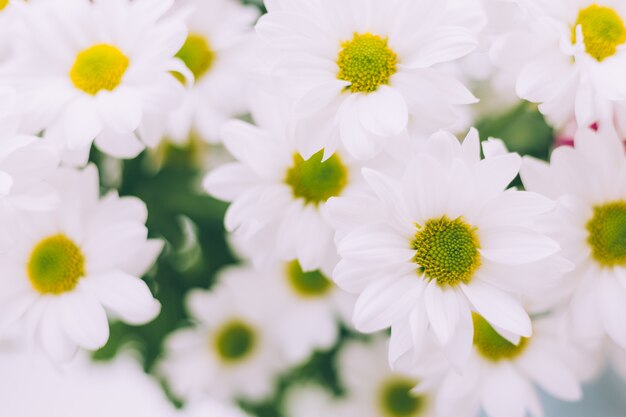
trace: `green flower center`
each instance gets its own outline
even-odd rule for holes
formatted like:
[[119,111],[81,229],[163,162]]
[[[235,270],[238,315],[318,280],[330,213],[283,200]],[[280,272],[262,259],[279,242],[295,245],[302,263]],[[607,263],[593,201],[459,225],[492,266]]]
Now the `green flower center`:
[[309,159],[305,161],[300,154],[294,154],[292,167],[287,172],[285,183],[291,186],[293,194],[295,198],[303,198],[307,204],[312,204],[317,205],[326,201],[331,197],[340,195],[348,183],[348,171],[341,159],[337,154],[322,162],[323,156],[323,150],[315,154]]
[[417,417],[425,410],[425,402],[424,398],[413,394],[411,390],[417,383],[408,379],[400,378],[393,378],[383,384],[379,394],[379,402],[382,413],[385,417]]
[[476,313],[472,313],[474,329],[474,334],[473,343],[480,355],[487,360],[494,362],[505,360],[511,360],[516,358],[524,351],[528,344],[528,338],[521,338],[518,345],[513,344],[503,337],[481,316]]
[[122,81],[122,79],[129,65],[129,60],[117,47],[106,44],[98,44],[84,50],[79,53],[70,71],[70,77],[75,87],[89,94],[94,95],[103,90],[113,91]]
[[[193,74],[196,80],[198,80],[210,70],[215,60],[215,54],[206,38],[200,35],[194,34],[189,34],[184,44],[175,56],[181,59],[188,68]],[[179,81],[184,82],[184,77],[178,73],[174,73],[174,75]]]
[[33,250],[27,265],[27,273],[33,288],[42,294],[59,294],[73,290],[76,286],[80,278],[85,275],[85,259],[83,254],[79,247],[71,240],[63,234],[59,234],[47,238],[41,241]]
[[341,43],[341,50],[338,55],[337,64],[339,68],[338,79],[352,83],[348,88],[353,93],[370,93],[375,91],[382,85],[389,84],[390,79],[397,71],[398,56],[388,45],[388,39],[369,33],[359,34],[355,33],[352,39]]
[[244,322],[235,320],[222,326],[216,334],[214,340],[215,349],[222,360],[227,363],[236,363],[241,362],[252,354],[257,344],[257,336],[253,328]]
[[420,266],[418,271],[431,280],[436,280],[440,286],[452,286],[462,283],[469,283],[475,272],[481,264],[479,250],[480,246],[475,228],[466,223],[461,217],[451,220],[445,214],[442,218],[428,220],[424,226],[417,225],[418,230],[411,244],[416,253],[413,261]]
[[573,42],[577,41],[576,27],[581,24],[586,52],[600,62],[607,58],[616,54],[618,46],[626,42],[626,27],[623,20],[615,10],[609,7],[593,4],[588,7],[580,11],[573,29]]
[[626,201],[619,201],[599,206],[594,207],[593,215],[586,225],[588,233],[587,241],[591,248],[593,258],[602,266],[607,267],[626,266]]
[[299,296],[306,298],[320,298],[328,294],[333,288],[333,283],[323,274],[319,271],[303,272],[302,268],[298,261],[291,261],[287,266],[287,279],[293,290]]

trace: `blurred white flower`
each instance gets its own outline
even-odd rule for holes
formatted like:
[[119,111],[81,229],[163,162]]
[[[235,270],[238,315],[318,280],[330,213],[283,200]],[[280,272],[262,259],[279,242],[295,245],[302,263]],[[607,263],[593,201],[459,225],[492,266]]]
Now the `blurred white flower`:
[[619,0],[555,0],[551,1],[535,0],[515,0],[526,23],[524,27],[505,28],[501,38],[493,45],[492,56],[496,64],[509,71],[513,71],[517,78],[517,92],[520,97],[530,101],[540,103],[539,109],[558,127],[562,127],[575,117],[579,126],[586,127],[598,122],[612,125],[617,120],[626,127],[626,81],[622,75],[626,70],[626,4]]
[[147,213],[144,203],[133,197],[119,198],[116,192],[110,192],[100,200],[98,174],[94,166],[88,166],[84,171],[60,170],[51,181],[60,193],[60,203],[56,209],[48,213],[25,214],[23,219],[16,218],[11,238],[16,242],[11,249],[0,254],[0,333],[17,321],[30,344],[42,348],[54,360],[62,361],[71,359],[79,346],[91,350],[101,348],[108,340],[109,328],[105,309],[126,322],[140,324],[150,321],[159,313],[160,305],[153,297],[147,285],[140,278],[153,263],[163,247],[160,240],[148,240],[145,224]]
[[[183,46],[176,56],[181,59],[193,74],[195,79],[194,85],[187,89],[181,106],[170,114],[167,132],[167,138],[179,144],[189,139],[190,134],[197,134],[204,140],[214,143],[218,141],[221,126],[226,120],[244,113],[248,110],[246,100],[245,86],[248,82],[246,75],[250,70],[251,52],[253,52],[253,25],[259,15],[257,7],[243,6],[236,0],[183,0],[176,4],[177,8],[190,7],[190,13],[187,19],[189,34]],[[177,74],[178,78],[184,79]]]
[[187,309],[196,323],[195,327],[181,329],[169,335],[166,341],[166,353],[159,366],[160,371],[165,377],[174,394],[184,399],[194,399],[208,397],[226,401],[243,398],[258,400],[269,396],[273,391],[278,374],[286,367],[285,360],[279,353],[279,346],[271,331],[273,311],[278,308],[271,293],[266,292],[263,280],[235,268],[220,272],[218,286],[210,291],[194,290],[187,295]]
[[[410,392],[419,382],[415,376],[407,372],[395,372],[390,370],[387,355],[388,337],[378,336],[370,343],[352,341],[344,345],[339,353],[337,365],[341,380],[346,392],[346,396],[343,400],[345,416],[374,417],[436,417],[434,396],[429,392],[417,393]],[[449,416],[462,417],[456,413]]]
[[18,51],[8,65],[3,77],[17,88],[21,107],[25,114],[24,129],[35,134],[46,129],[46,136],[64,150],[64,159],[69,162],[82,165],[86,164],[92,142],[102,151],[114,157],[134,158],[147,146],[155,146],[160,140],[164,115],[175,108],[182,97],[183,86],[169,71],[190,74],[184,64],[174,56],[184,43],[187,30],[182,20],[174,17],[163,18],[174,0],[101,0],[92,2],[83,0],[61,0],[29,5],[23,16],[25,20],[24,28],[16,37],[19,44]]
[[293,385],[285,392],[283,403],[284,413],[285,417],[318,417],[322,416],[335,417],[348,417],[351,415],[345,413],[342,407],[342,402],[332,396],[333,395],[321,386],[311,383],[300,383],[302,384]]
[[306,159],[322,149],[331,153],[342,144],[352,156],[362,160],[372,158],[384,148],[390,139],[411,130],[428,133],[456,124],[457,106],[477,102],[475,98],[459,81],[432,66],[451,61],[468,54],[476,45],[476,37],[460,20],[457,13],[449,13],[446,0],[434,1],[392,0],[383,2],[372,0],[353,2],[322,0],[317,2],[274,0],[265,2],[269,12],[258,21],[257,32],[267,44],[264,54],[279,85],[296,100],[295,107],[298,131],[306,132],[315,129],[315,134],[298,137],[298,148]]
[[335,198],[328,202],[329,213],[339,231],[338,251],[342,259],[332,275],[341,288],[359,295],[355,308],[354,321],[356,328],[365,332],[377,331],[393,325],[390,360],[411,349],[419,350],[426,334],[432,331],[453,362],[461,370],[471,347],[471,310],[477,311],[499,330],[525,336],[531,336],[531,322],[518,297],[533,295],[539,290],[555,286],[562,269],[570,265],[556,256],[560,245],[535,229],[532,223],[537,216],[551,210],[556,203],[538,194],[506,189],[517,174],[522,161],[519,155],[506,152],[501,141],[489,141],[482,147],[488,158],[481,160],[478,133],[473,129],[461,145],[455,136],[441,131],[428,140],[427,149],[409,159],[402,177],[393,178],[371,169],[364,169],[363,174],[372,191],[368,198]]
[[12,352],[0,352],[0,415],[15,417],[37,417],[42,416],[61,417],[136,417],[140,416],[163,417],[173,417],[178,415],[172,404],[168,401],[158,383],[146,375],[136,361],[128,357],[117,358],[113,362],[94,364],[89,362],[86,357],[82,356],[61,371],[43,358],[32,354]]
[[575,137],[575,148],[563,146],[553,151],[550,164],[525,156],[521,175],[526,188],[559,201],[557,209],[545,218],[546,229],[562,246],[563,254],[577,266],[563,281],[563,285],[570,289],[568,304],[575,335],[587,340],[599,339],[606,334],[626,350],[626,328],[621,320],[626,314],[626,157],[623,143],[611,133],[605,130],[598,132],[582,128]]
[[533,384],[537,384],[543,390],[556,398],[566,401],[577,401],[582,397],[581,383],[596,374],[598,367],[592,353],[578,347],[563,337],[563,319],[549,317],[533,322],[534,331],[532,338],[520,338],[509,334],[506,338],[501,335],[480,315],[473,313],[474,328],[473,343],[470,358],[462,374],[451,368],[439,367],[448,360],[438,355],[435,348],[423,357],[423,364],[414,368],[422,378],[422,384],[417,387],[417,391],[435,389],[437,393],[436,408],[441,416],[476,416],[481,406],[489,417],[525,417],[527,412],[534,417],[544,416],[539,397]]

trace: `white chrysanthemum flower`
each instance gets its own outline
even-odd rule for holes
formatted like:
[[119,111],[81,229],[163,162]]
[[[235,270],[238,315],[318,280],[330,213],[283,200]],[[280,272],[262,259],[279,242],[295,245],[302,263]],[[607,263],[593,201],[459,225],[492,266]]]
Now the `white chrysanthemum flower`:
[[298,147],[306,159],[321,149],[331,153],[342,143],[351,155],[359,159],[370,159],[382,150],[391,138],[403,134],[407,129],[428,133],[454,125],[457,117],[456,106],[477,102],[475,98],[458,80],[432,67],[437,64],[452,61],[469,53],[476,45],[476,38],[456,13],[447,10],[447,1],[418,2],[411,0],[392,0],[383,2],[372,0],[356,2],[328,0],[310,1],[273,0],[265,2],[269,12],[257,23],[257,31],[268,44],[264,54],[277,79],[286,83],[286,91],[296,99],[295,107],[299,131],[317,130],[313,135],[299,136]]
[[345,414],[343,407],[343,402],[337,399],[326,389],[319,385],[311,383],[303,383],[296,385],[291,385],[284,394],[283,405],[285,417],[318,417],[322,416],[343,417],[348,417],[352,414]]
[[102,151],[114,157],[125,158],[135,157],[147,146],[154,146],[161,139],[159,127],[167,113],[175,108],[182,96],[183,86],[169,71],[189,74],[187,68],[174,56],[184,43],[187,31],[182,19],[163,17],[174,0],[100,0],[91,2],[83,0],[62,0],[29,6],[23,32],[18,35],[19,51],[7,71],[8,77],[16,86],[26,118],[24,128],[33,133],[46,130],[47,135],[67,151],[64,156],[71,163],[86,164],[92,141]]
[[539,108],[555,125],[562,127],[575,117],[579,126],[586,127],[598,122],[613,124],[616,117],[626,123],[626,105],[617,103],[626,101],[626,83],[622,75],[626,70],[626,4],[619,0],[555,0],[546,2],[542,0],[517,0],[526,21],[526,28],[508,29],[494,45],[491,55],[498,65],[517,74],[517,92],[520,97],[540,104]]
[[135,359],[128,357],[118,357],[113,362],[95,364],[90,362],[86,355],[80,355],[76,360],[64,367],[63,372],[42,357],[21,351],[0,352],[0,388],[3,394],[0,403],[0,415],[15,417],[49,416],[54,417],[107,417],[116,416],[123,417],[140,416],[163,417],[174,417],[179,415],[160,387],[158,382],[147,375]]
[[187,295],[187,309],[197,324],[193,327],[179,330],[168,336],[166,343],[166,354],[159,367],[174,394],[184,399],[191,399],[208,395],[218,400],[227,401],[244,398],[259,401],[273,392],[276,377],[286,366],[284,358],[279,355],[279,346],[270,329],[273,324],[269,319],[277,307],[271,295],[265,292],[263,283],[259,276],[252,276],[235,268],[226,270],[220,274],[218,286],[211,291],[195,290]]
[[[404,372],[395,372],[390,370],[387,355],[388,338],[380,336],[370,343],[358,342],[349,342],[343,346],[339,354],[337,363],[341,381],[346,391],[345,406],[345,416],[374,417],[435,417],[435,398],[427,392],[417,394],[411,391],[420,382],[414,375]],[[457,414],[450,414],[456,417],[461,417]]]
[[286,128],[284,120],[274,121],[272,117],[279,119],[281,112],[270,108],[267,115],[254,111],[259,127],[240,121],[228,121],[222,132],[224,145],[238,162],[223,165],[209,173],[204,182],[205,187],[210,194],[222,200],[232,202],[225,218],[225,224],[228,231],[235,232],[241,245],[250,249],[245,251],[257,265],[280,259],[284,261],[298,260],[305,271],[321,269],[329,275],[338,259],[333,240],[333,230],[325,219],[325,205],[329,198],[353,193],[362,183],[359,166],[342,151],[325,155],[322,150],[307,158],[297,151],[294,135]]
[[183,46],[176,56],[181,59],[193,74],[195,79],[195,85],[186,90],[182,105],[170,115],[167,133],[167,138],[178,143],[188,140],[190,134],[197,134],[204,140],[214,143],[218,141],[222,124],[230,118],[243,114],[248,110],[245,95],[246,75],[250,68],[250,64],[252,27],[259,14],[256,7],[242,5],[237,0],[182,0],[176,6],[190,7],[192,12],[187,19],[189,34]]
[[413,369],[422,371],[422,385],[418,385],[416,391],[433,389],[437,391],[436,407],[439,415],[459,416],[459,410],[464,410],[462,415],[475,416],[482,406],[488,417],[523,417],[529,414],[534,417],[543,417],[544,413],[534,384],[552,396],[564,401],[577,401],[582,397],[581,383],[593,376],[597,369],[589,353],[562,337],[563,321],[549,318],[533,322],[534,330],[532,338],[504,338],[480,315],[473,313],[474,330],[473,343],[470,358],[462,374],[451,368],[447,369],[436,366],[447,363],[446,358],[438,357],[437,348],[431,349],[423,358],[424,366],[418,366]]
[[526,156],[521,173],[526,188],[543,194],[560,202],[558,209],[547,218],[547,229],[561,244],[564,255],[577,266],[563,281],[569,283],[572,290],[569,308],[576,336],[591,340],[607,334],[616,342],[626,349],[626,329],[621,319],[626,312],[626,158],[623,143],[611,134],[581,129],[575,139],[575,148],[559,147],[553,153],[549,164]]
[[367,332],[380,330],[408,318],[411,326],[394,326],[392,333],[404,349],[405,342],[417,349],[427,333],[431,330],[457,366],[462,367],[471,345],[471,311],[476,310],[501,331],[526,336],[531,334],[531,322],[517,296],[535,294],[538,288],[554,286],[565,262],[553,255],[559,251],[559,244],[532,228],[533,218],[554,208],[554,202],[538,194],[506,188],[517,175],[522,160],[519,155],[502,151],[503,144],[493,140],[483,147],[487,158],[481,161],[478,133],[473,129],[462,144],[451,134],[442,131],[429,139],[425,150],[409,159],[403,176],[396,179],[366,168],[363,174],[373,193],[367,198],[339,198],[328,201],[329,212],[339,232],[338,249],[341,259],[332,276],[341,288],[360,294],[355,307],[354,320],[357,329]]
[[273,264],[259,269],[244,267],[238,269],[236,274],[249,276],[250,281],[256,280],[263,284],[265,294],[271,294],[272,303],[277,307],[269,319],[273,325],[268,330],[280,346],[281,353],[290,364],[297,364],[305,360],[317,350],[327,350],[334,346],[338,340],[340,322],[348,322],[354,305],[354,297],[339,289],[335,283],[318,270],[304,272],[297,260],[284,263]]
[[160,312],[160,304],[153,297],[147,285],[140,278],[153,263],[163,247],[160,240],[148,240],[146,226],[147,210],[142,201],[132,197],[119,198],[114,191],[99,199],[98,173],[94,166],[88,166],[84,171],[60,170],[52,180],[61,195],[59,207],[49,213],[32,214],[16,224],[13,248],[0,254],[0,284],[3,289],[0,295],[0,332],[18,321],[29,341],[42,348],[52,358],[59,361],[71,359],[79,347],[95,351],[108,341],[109,331],[106,311],[111,311],[112,315],[132,324],[141,324],[151,320]]

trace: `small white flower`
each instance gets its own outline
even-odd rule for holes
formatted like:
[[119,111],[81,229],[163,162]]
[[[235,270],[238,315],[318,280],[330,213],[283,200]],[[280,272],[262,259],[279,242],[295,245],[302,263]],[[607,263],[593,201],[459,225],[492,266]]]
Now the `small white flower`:
[[412,390],[419,382],[415,375],[405,372],[395,372],[390,370],[387,358],[388,337],[377,336],[372,343],[356,342],[348,342],[341,350],[338,357],[338,369],[340,373],[340,379],[346,391],[344,402],[345,416],[374,417],[435,417],[435,398],[429,393],[413,393]]
[[539,108],[556,126],[561,127],[574,118],[582,128],[599,122],[613,125],[617,118],[626,124],[626,81],[622,75],[626,70],[626,4],[618,0],[558,0],[550,1],[532,0],[526,1],[516,0],[521,9],[519,14],[524,17],[525,26],[507,30],[494,45],[492,55],[497,64],[517,75],[517,92],[520,97],[540,104]]
[[417,350],[428,332],[434,332],[439,342],[458,367],[462,368],[471,346],[471,311],[476,310],[500,330],[526,336],[531,335],[531,322],[518,297],[535,294],[538,289],[554,286],[564,264],[555,254],[560,250],[558,244],[532,227],[533,218],[554,208],[554,202],[538,194],[506,188],[517,175],[522,160],[519,155],[506,152],[500,141],[487,142],[483,148],[487,158],[481,161],[478,133],[473,129],[462,144],[451,134],[442,131],[429,139],[425,150],[409,159],[402,177],[393,178],[371,169],[364,169],[363,174],[373,193],[363,198],[339,198],[328,201],[329,212],[339,230],[338,249],[341,259],[332,276],[341,288],[359,294],[354,313],[354,325],[363,332],[377,331],[407,319],[410,325],[392,327],[392,342],[396,339],[401,345],[391,350],[391,361],[402,350],[411,346]]
[[576,336],[591,340],[607,335],[626,350],[626,328],[621,320],[626,311],[626,158],[623,143],[610,133],[603,131],[597,133],[587,129],[581,129],[575,137],[575,148],[561,147],[553,151],[550,164],[526,156],[521,173],[526,188],[560,201],[557,209],[546,218],[546,229],[562,246],[564,255],[574,263],[576,268],[564,278],[564,282],[570,290],[569,309]]
[[456,13],[447,10],[447,1],[418,2],[411,0],[391,0],[387,1],[365,0],[358,2],[323,0],[315,2],[275,0],[267,2],[268,13],[257,23],[257,31],[267,44],[265,57],[277,79],[285,84],[285,91],[294,97],[298,131],[317,130],[311,137],[298,136],[298,147],[306,159],[322,148],[331,153],[341,144],[357,159],[370,159],[381,151],[391,139],[409,130],[429,133],[456,124],[457,106],[477,102],[475,98],[459,81],[432,66],[451,61],[468,54],[476,45],[476,38]]
[[206,190],[212,195],[222,200],[232,202],[225,217],[227,231],[234,232],[245,251],[257,265],[278,259],[285,261],[298,260],[305,271],[321,269],[329,275],[337,260],[337,254],[333,242],[333,230],[325,218],[325,205],[329,198],[342,195],[350,195],[362,182],[358,166],[342,150],[332,154],[322,150],[307,158],[296,150],[294,133],[288,129],[282,110],[272,107],[277,100],[263,101],[257,99],[258,105],[270,106],[264,112],[258,111],[252,112],[260,126],[254,126],[241,121],[228,121],[222,132],[224,145],[238,162],[226,164],[209,173],[204,182]]
[[[169,117],[167,137],[177,143],[185,142],[191,134],[197,134],[204,140],[214,143],[218,141],[220,129],[224,122],[247,111],[245,96],[246,75],[250,68],[252,26],[259,14],[257,8],[250,6],[242,6],[237,0],[183,0],[176,5],[182,7],[191,6],[191,12],[188,19],[189,34],[184,45],[176,56],[182,60],[193,74],[195,79],[194,85],[187,89],[182,104]],[[183,81],[182,76],[176,75]]]
[[305,384],[291,385],[284,395],[283,404],[286,416],[291,417],[318,417],[322,416],[343,417],[349,417],[351,414],[345,414],[342,406],[342,402],[332,396],[333,395],[321,386],[310,383]]
[[549,394],[563,401],[577,401],[582,397],[581,383],[593,375],[589,373],[589,369],[598,370],[597,366],[590,367],[592,355],[562,337],[562,320],[551,318],[539,320],[533,323],[534,329],[532,338],[503,337],[478,314],[473,313],[474,329],[473,344],[469,361],[462,374],[451,368],[439,368],[432,363],[443,364],[447,362],[445,358],[437,356],[436,347],[423,357],[425,366],[415,366],[415,371],[424,370],[423,382],[416,390],[435,388],[437,392],[436,409],[441,416],[476,416],[481,406],[489,417],[525,417],[527,412],[534,417],[544,416],[538,393],[532,384],[536,384]]
[[52,359],[61,361],[71,359],[79,346],[91,350],[101,348],[108,340],[109,328],[105,309],[126,322],[140,324],[150,321],[159,313],[160,305],[153,297],[148,287],[140,278],[153,263],[163,247],[160,240],[148,240],[145,224],[147,213],[144,203],[133,197],[119,198],[114,191],[99,199],[98,171],[90,165],[84,171],[60,170],[52,179],[61,196],[59,206],[51,212],[24,215],[23,222],[17,218],[12,238],[16,243],[7,251],[0,255],[0,282],[3,290],[0,296],[0,333],[17,321],[31,344],[42,347]]
[[193,319],[197,321],[195,327],[178,330],[169,336],[166,342],[166,354],[159,367],[175,395],[187,399],[208,395],[218,400],[229,401],[242,398],[259,400],[271,394],[278,374],[286,367],[285,361],[279,353],[279,346],[271,331],[273,311],[277,308],[271,295],[265,292],[262,280],[236,269],[228,269],[221,273],[217,287],[211,291],[195,290],[187,295],[187,308]]
[[46,130],[46,135],[66,151],[64,156],[67,161],[85,165],[92,142],[102,151],[114,157],[125,158],[135,157],[147,146],[155,146],[161,138],[158,127],[163,124],[164,115],[175,108],[182,96],[183,86],[169,71],[176,71],[189,75],[188,69],[174,55],[183,45],[187,30],[182,20],[173,17],[163,18],[174,0],[101,0],[92,2],[81,0],[62,0],[29,6],[28,13],[24,13],[25,25],[18,37],[19,49],[7,70],[9,80],[16,86],[26,118],[24,128],[34,133]]

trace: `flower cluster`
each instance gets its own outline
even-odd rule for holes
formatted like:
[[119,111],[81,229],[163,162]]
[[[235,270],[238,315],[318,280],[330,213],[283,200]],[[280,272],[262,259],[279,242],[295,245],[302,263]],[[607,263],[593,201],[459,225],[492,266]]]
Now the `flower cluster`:
[[[20,375],[19,383],[0,378],[12,401],[0,401],[0,413],[18,417],[46,414],[45,401],[22,406],[20,398],[34,395],[58,404],[52,415],[81,416],[110,399],[135,405],[124,411],[104,406],[102,414],[186,416],[377,417],[476,417],[544,417],[540,390],[561,401],[581,401],[584,384],[600,375],[608,359],[626,376],[626,213],[626,0],[29,0],[0,0],[0,375]],[[138,368],[133,356],[140,356],[146,373],[161,380],[165,393]],[[87,355],[99,359],[123,356],[108,364],[93,364]],[[177,411],[165,395],[185,406]],[[149,406],[131,399],[152,397]],[[98,397],[84,389],[94,383]]]

